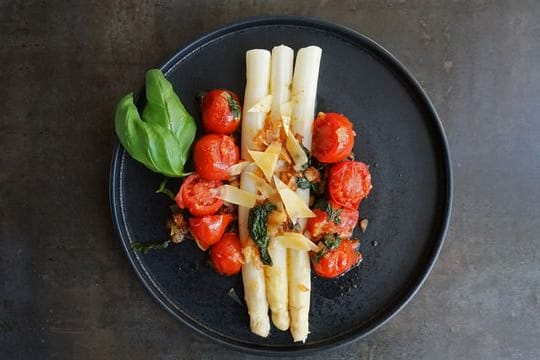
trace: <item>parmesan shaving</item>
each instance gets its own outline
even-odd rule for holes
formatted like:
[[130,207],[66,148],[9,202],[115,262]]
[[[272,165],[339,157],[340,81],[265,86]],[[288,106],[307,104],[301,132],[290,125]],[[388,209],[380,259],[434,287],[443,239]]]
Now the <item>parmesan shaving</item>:
[[230,185],[223,185],[219,190],[217,197],[227,202],[248,208],[254,207],[257,199],[257,195]]
[[228,172],[230,176],[237,176],[241,174],[241,173],[249,163],[248,161],[243,161],[229,167]]
[[267,147],[265,151],[267,153],[274,154],[278,154],[282,151],[281,150],[282,147],[280,142],[273,142]]
[[314,251],[318,250],[318,246],[309,239],[302,234],[293,232],[286,232],[281,235],[274,238],[275,241],[279,241],[280,244],[286,248],[290,248],[299,250]]
[[293,191],[276,176],[274,176],[274,181],[278,192],[281,198],[289,217],[293,223],[296,223],[299,218],[308,218],[317,216],[309,209],[307,204]]
[[263,173],[268,181],[270,181],[275,171],[277,163],[281,149],[281,143],[275,142],[270,144],[264,152],[248,150],[250,155],[253,159],[255,163],[260,169]]
[[294,135],[290,132],[288,133],[286,143],[286,147],[293,160],[295,164],[295,170],[298,171],[302,170],[303,166],[308,163],[309,159],[308,159],[307,155]]
[[258,190],[261,194],[264,199],[266,199],[273,195],[275,193],[275,189],[272,188],[264,179],[252,172],[249,172],[245,174],[250,177],[255,184]]

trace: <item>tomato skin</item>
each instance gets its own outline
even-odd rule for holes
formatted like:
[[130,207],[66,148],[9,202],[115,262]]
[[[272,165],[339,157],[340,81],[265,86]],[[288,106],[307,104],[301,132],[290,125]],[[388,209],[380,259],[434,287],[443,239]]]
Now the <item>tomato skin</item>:
[[204,180],[197,174],[193,174],[185,179],[180,189],[175,198],[176,202],[181,209],[188,209],[191,214],[195,216],[205,216],[215,214],[223,204],[223,201],[219,199],[212,194],[212,190],[216,189],[222,185],[222,182],[217,180]]
[[362,260],[362,255],[356,250],[359,244],[358,241],[352,240],[344,239],[337,248],[330,251],[320,258],[318,262],[314,261],[313,253],[311,258],[314,271],[319,276],[325,278],[334,278],[342,275],[356,265]]
[[201,217],[191,217],[189,220],[189,229],[200,249],[204,251],[214,244],[218,242],[224,234],[227,227],[233,220],[233,216],[229,214],[222,214],[220,215],[212,215]]
[[219,241],[210,248],[210,258],[214,267],[219,274],[230,276],[240,272],[243,262],[242,249],[238,234],[230,232],[223,235]]
[[228,171],[229,167],[235,164],[239,161],[239,150],[231,137],[227,135],[217,134],[207,134],[197,140],[193,148],[194,163],[196,172],[203,178],[209,180],[227,180],[231,177]]
[[361,201],[368,195],[372,188],[371,177],[368,166],[362,162],[352,161],[344,161],[333,165],[329,170],[328,183],[328,191],[330,199],[336,204],[349,209],[357,209]]
[[317,241],[325,234],[337,234],[343,238],[348,238],[352,236],[352,233],[358,221],[359,216],[359,212],[355,210],[343,208],[333,202],[329,202],[335,211],[341,210],[341,214],[339,216],[339,224],[328,220],[328,213],[321,209],[312,209],[316,216],[308,219],[306,229],[310,233],[312,241]]
[[206,132],[210,133],[225,134],[232,134],[239,127],[241,115],[241,108],[238,96],[233,92],[223,89],[216,89],[207,93],[204,97],[202,103],[202,124]]
[[351,152],[353,148],[355,135],[352,123],[343,115],[335,113],[319,113],[314,122],[313,133],[313,145],[312,154],[322,163],[334,163],[345,159]]

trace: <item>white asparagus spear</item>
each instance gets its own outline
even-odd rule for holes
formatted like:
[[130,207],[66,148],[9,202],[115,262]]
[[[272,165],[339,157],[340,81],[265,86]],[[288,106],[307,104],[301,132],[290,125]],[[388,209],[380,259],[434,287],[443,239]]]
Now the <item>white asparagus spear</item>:
[[254,49],[246,52],[246,87],[244,95],[241,135],[241,158],[245,160],[250,159],[248,150],[265,150],[256,147],[253,141],[258,132],[264,127],[266,113],[262,112],[248,112],[252,107],[269,94],[269,86],[271,55],[268,50],[258,49]]
[[[258,254],[258,250],[249,235],[248,222],[249,208],[239,206],[238,212],[239,230],[239,234],[243,249],[245,261],[242,267],[242,276],[246,302],[250,319],[250,325],[251,331],[257,335],[264,337],[268,336],[270,329],[270,323],[268,313],[268,306],[265,287],[266,287],[263,265]],[[241,189],[255,193],[257,193],[257,186],[247,172],[253,171],[253,166],[251,163],[241,175]]]
[[[273,266],[264,266],[266,279],[266,293],[274,325],[281,330],[285,330],[289,329],[288,294],[287,261],[287,250],[279,242],[271,240],[268,250],[272,260]],[[272,98],[270,118],[273,124],[281,124],[281,105],[290,101],[294,54],[292,49],[283,45],[272,48],[271,66],[270,91]]]
[[293,70],[293,65],[294,53],[291,48],[283,45],[272,48],[271,75],[270,92],[272,97],[270,117],[273,123],[277,123],[281,124],[282,106],[291,100],[291,93]]
[[[312,141],[312,131],[314,116],[319,69],[322,50],[315,46],[299,49],[294,70],[292,90],[293,106],[291,117],[291,129],[294,134],[300,134],[303,138],[303,143],[306,148],[311,149]],[[308,251],[292,249],[288,249],[289,299],[290,319],[291,317],[290,330],[295,342],[300,341],[305,342],[309,331],[309,316],[311,281],[311,273],[309,256]],[[297,193],[307,204],[309,201],[309,190],[297,189]],[[303,232],[306,223],[305,219],[300,219],[299,223]]]
[[[249,209],[239,205],[238,215],[239,227],[239,233],[246,261],[242,268],[242,276],[246,302],[250,319],[250,328],[254,334],[264,337],[268,336],[270,329],[270,322],[268,314],[268,303],[266,298],[265,281],[262,263],[258,256],[253,256],[256,252],[255,245],[249,236],[248,221]],[[242,134],[241,153],[244,160],[250,159],[248,150],[256,150],[253,143],[254,137],[264,125],[266,114],[246,111],[268,94],[269,90],[270,64],[271,56],[268,50],[253,49],[246,52],[246,87],[244,97],[244,111],[242,121]],[[253,170],[252,165],[247,167],[241,175],[240,188],[244,190],[256,193],[258,189],[251,177],[247,176],[248,172]]]

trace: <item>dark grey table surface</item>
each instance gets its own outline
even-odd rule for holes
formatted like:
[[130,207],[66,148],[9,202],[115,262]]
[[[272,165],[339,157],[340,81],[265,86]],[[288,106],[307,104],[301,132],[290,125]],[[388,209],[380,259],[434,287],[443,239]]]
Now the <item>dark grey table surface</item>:
[[0,1],[0,284],[0,359],[193,359],[248,358],[252,356],[230,352],[192,334],[157,305],[140,284],[122,252],[112,228],[107,199],[108,173],[113,141],[113,111],[120,96],[141,85],[145,70],[162,62],[186,41],[228,22],[254,15],[285,14],[316,16],[346,25],[373,38],[399,58],[421,82],[438,110],[447,132],[453,158],[456,191],[451,225],[442,253],[430,277],[411,303],[383,328],[350,346],[309,357],[317,359],[531,359],[540,357],[540,78],[540,4],[536,1],[423,1],[401,0],[361,1],[188,1],[174,2],[136,1],[57,1],[52,2]]

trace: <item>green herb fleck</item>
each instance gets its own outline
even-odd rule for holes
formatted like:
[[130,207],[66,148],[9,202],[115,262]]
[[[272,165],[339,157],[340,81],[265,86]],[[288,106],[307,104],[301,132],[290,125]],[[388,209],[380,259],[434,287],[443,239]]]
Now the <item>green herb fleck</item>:
[[338,235],[339,234],[326,234],[325,236],[324,234],[322,241],[324,245],[323,249],[322,249],[313,255],[313,259],[315,262],[319,262],[321,258],[325,256],[328,252],[337,248],[341,244],[342,240]]
[[342,240],[338,235],[339,234],[325,234],[322,239],[323,243],[327,249],[332,250],[336,248],[340,245]]
[[342,212],[343,209],[339,209],[335,210],[329,203],[327,211],[328,215],[328,220],[335,223],[335,224],[339,224],[341,223],[340,216]]
[[318,208],[324,210],[328,215],[328,221],[336,224],[340,224],[341,222],[340,216],[343,210],[344,209],[334,209],[334,207],[325,199],[320,198],[316,201],[314,205],[314,208]]
[[241,115],[241,110],[240,106],[238,102],[231,93],[227,92],[227,100],[229,107],[229,108],[233,114],[234,118],[240,119]]
[[156,193],[161,193],[166,195],[171,199],[174,201],[175,200],[175,196],[173,192],[166,187],[167,183],[169,179],[167,178],[165,178],[161,183],[159,187],[156,191]]
[[304,177],[296,177],[296,184],[298,188],[303,189],[310,189],[313,185],[311,182]]
[[302,170],[306,170],[307,169],[311,166],[312,160],[312,156],[310,150],[309,150],[304,146],[302,142],[298,141],[300,142],[298,142],[300,146],[305,153],[308,159],[308,161],[302,166]]
[[170,240],[166,240],[162,242],[147,242],[143,243],[139,242],[135,242],[131,244],[131,248],[135,251],[140,252],[144,254],[146,254],[151,250],[165,249],[169,246],[171,241]]
[[268,202],[262,204],[250,209],[248,219],[248,225],[251,237],[260,250],[261,259],[264,264],[269,265],[273,265],[272,260],[268,252],[269,236],[267,230],[268,215],[272,211],[276,209],[276,206]]

